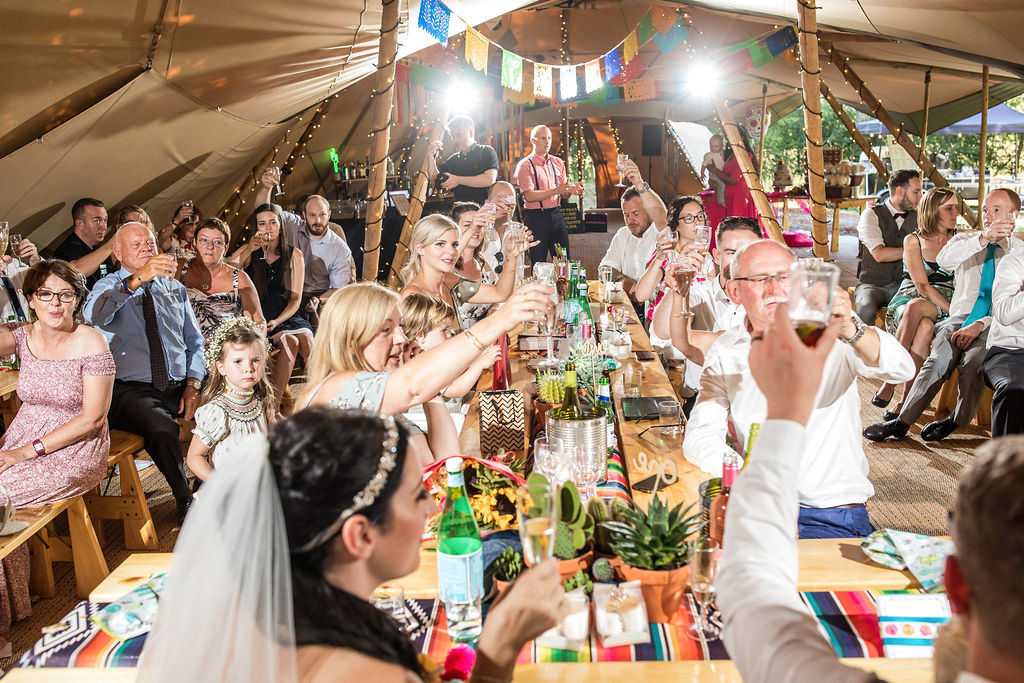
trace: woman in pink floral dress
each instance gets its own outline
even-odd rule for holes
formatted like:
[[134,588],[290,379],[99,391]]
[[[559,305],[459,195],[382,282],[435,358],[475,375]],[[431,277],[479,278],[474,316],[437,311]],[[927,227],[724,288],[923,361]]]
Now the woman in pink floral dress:
[[[39,505],[79,495],[96,486],[104,478],[109,447],[109,434],[106,417],[110,402],[115,366],[105,338],[92,328],[75,321],[87,291],[80,275],[70,264],[59,260],[42,261],[26,273],[22,289],[38,320],[31,323],[15,322],[0,326],[0,356],[17,352],[21,361],[17,393],[23,404],[0,440],[0,483],[18,508]],[[28,589],[28,550],[24,545],[5,558],[0,566],[0,651],[5,645],[3,637],[12,622],[29,614]]]

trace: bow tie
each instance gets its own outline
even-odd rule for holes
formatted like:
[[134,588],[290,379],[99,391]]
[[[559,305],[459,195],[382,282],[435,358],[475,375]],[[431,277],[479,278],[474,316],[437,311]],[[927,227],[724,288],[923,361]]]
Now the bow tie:
[[899,212],[894,214],[894,218],[897,219],[904,219],[908,216],[908,212]]

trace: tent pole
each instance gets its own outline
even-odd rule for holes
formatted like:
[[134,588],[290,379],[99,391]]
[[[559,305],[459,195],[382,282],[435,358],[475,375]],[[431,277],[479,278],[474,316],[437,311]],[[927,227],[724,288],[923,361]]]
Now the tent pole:
[[761,184],[760,179],[750,157],[749,151],[744,144],[736,123],[724,99],[716,98],[714,101],[720,122],[728,140],[731,145],[745,181],[754,201],[761,224],[766,228],[770,238],[781,243],[786,244],[781,229]]
[[[425,153],[421,167],[417,174],[410,197],[409,210],[404,220],[401,232],[396,245],[387,281],[389,285],[396,286],[400,285],[398,274],[409,252],[408,244],[413,226],[420,219],[428,190],[429,180],[427,173],[427,156]],[[423,139],[428,141],[441,139],[444,131],[444,124],[440,121],[436,121],[429,132]]]
[[758,143],[757,164],[757,170],[759,178],[763,177],[763,167],[764,147],[766,134],[767,116],[767,95],[768,87],[767,82],[762,82],[762,89],[761,111],[760,124],[760,134]]
[[979,168],[978,194],[979,210],[979,216],[981,206],[984,200],[986,185],[985,177],[986,173],[987,151],[988,123],[989,95],[989,69],[988,65],[983,65],[982,70],[982,101],[980,139]]
[[373,98],[374,102],[372,130],[373,140],[368,186],[369,201],[367,207],[364,241],[363,280],[375,281],[378,275],[382,234],[382,226],[385,209],[387,170],[386,162],[390,149],[390,131],[392,123],[392,115],[399,18],[399,0],[383,0],[378,62]]
[[921,135],[921,155],[926,156],[926,147],[928,135],[929,111],[930,105],[931,69],[925,72],[924,87],[924,95],[922,124]]
[[830,258],[823,158],[823,141],[820,90],[820,70],[816,15],[816,10],[813,0],[797,0],[798,16],[800,71],[803,96],[808,178],[807,183],[811,199],[812,235],[814,255],[826,259]]
[[[871,92],[860,77],[855,72],[847,59],[829,44],[824,44],[833,64],[837,67],[851,87],[856,90],[863,103],[871,109],[873,115],[885,126],[912,158],[918,160],[918,165],[923,175],[928,177],[936,187],[949,187],[948,181],[935,167],[932,162],[921,154],[920,150],[888,111]],[[963,214],[967,224],[974,225],[977,219],[975,213],[964,204]]]
[[860,149],[865,153],[878,172],[879,176],[888,182],[889,172],[883,161],[879,158],[873,148],[846,112],[842,109],[842,105],[834,96],[826,82],[820,81],[821,92]]

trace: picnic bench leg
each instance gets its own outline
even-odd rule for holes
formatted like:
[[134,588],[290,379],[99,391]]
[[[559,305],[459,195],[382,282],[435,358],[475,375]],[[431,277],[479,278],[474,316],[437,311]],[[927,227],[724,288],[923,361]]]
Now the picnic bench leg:
[[838,201],[835,205],[833,212],[832,238],[831,243],[830,250],[834,252],[838,251],[839,247],[839,221],[841,204]]
[[78,497],[69,507],[67,511],[77,589],[80,598],[86,599],[91,591],[110,573],[96,536],[88,510],[83,499]]
[[119,463],[119,474],[122,497],[130,499],[131,510],[122,512],[125,542],[126,548],[132,550],[157,550],[159,546],[156,530],[135,463],[133,455],[121,459]]
[[50,538],[45,526],[29,539],[28,543],[30,555],[30,568],[29,589],[31,594],[44,598],[52,598],[56,593],[55,582],[52,564],[52,559],[48,545]]

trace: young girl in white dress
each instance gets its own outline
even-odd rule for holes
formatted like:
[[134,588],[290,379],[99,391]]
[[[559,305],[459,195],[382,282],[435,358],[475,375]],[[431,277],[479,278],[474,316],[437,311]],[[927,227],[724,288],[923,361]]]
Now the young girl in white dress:
[[248,317],[240,316],[230,318],[220,325],[206,343],[207,383],[200,396],[200,405],[195,414],[196,424],[185,461],[198,478],[204,482],[214,470],[217,452],[253,433],[267,433],[273,404],[273,389],[266,375],[268,348],[265,336]]

